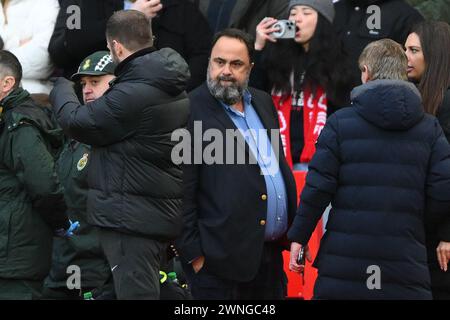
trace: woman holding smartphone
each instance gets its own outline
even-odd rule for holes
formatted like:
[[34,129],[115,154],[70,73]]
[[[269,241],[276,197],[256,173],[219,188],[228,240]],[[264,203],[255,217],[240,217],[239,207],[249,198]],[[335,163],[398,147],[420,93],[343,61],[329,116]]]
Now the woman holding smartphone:
[[272,97],[279,116],[282,140],[288,162],[294,170],[307,171],[307,167],[315,151],[315,143],[326,122],[327,117],[338,108],[348,105],[353,82],[351,76],[348,59],[332,26],[334,15],[334,8],[331,0],[290,0],[288,20],[295,22],[295,37],[290,39],[275,39],[273,32],[279,31],[274,18],[265,18],[258,24],[255,45],[256,52],[255,65],[251,80],[252,86],[271,92]]

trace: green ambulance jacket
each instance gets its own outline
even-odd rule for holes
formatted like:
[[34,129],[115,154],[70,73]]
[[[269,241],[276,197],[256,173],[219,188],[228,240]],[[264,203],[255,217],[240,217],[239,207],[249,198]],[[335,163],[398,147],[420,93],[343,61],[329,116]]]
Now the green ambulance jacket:
[[68,239],[55,238],[54,243],[52,265],[50,273],[45,282],[45,286],[52,288],[62,287],[66,287],[67,278],[71,275],[67,268],[72,265],[79,266],[81,273],[81,288],[93,288],[98,287],[104,284],[110,274],[109,266],[103,255],[100,245],[97,230],[87,222],[87,215],[86,211],[88,186],[87,179],[91,147],[71,139],[69,139],[65,144],[57,162],[57,172],[65,191],[65,198],[67,206],[67,216],[73,221],[80,221],[80,227],[76,230],[76,235]]
[[54,128],[49,118],[42,108],[34,104],[25,90],[19,88],[15,90],[0,102],[1,113],[0,118],[0,279],[12,279],[42,281],[48,273],[50,267],[53,232],[61,228],[67,229],[69,225],[67,217],[65,213],[66,207],[64,202],[63,191],[55,171],[55,158],[58,149],[61,145],[62,132]]

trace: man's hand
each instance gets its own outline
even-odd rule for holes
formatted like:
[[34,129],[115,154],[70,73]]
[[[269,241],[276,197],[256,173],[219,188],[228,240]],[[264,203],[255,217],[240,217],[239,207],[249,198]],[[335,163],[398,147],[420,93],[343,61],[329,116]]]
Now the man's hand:
[[131,9],[139,11],[145,14],[146,16],[147,17],[151,19],[154,18],[163,7],[160,0],[138,0],[132,4]]
[[438,262],[442,271],[447,272],[448,262],[450,259],[450,242],[441,241],[436,249]]
[[197,258],[191,263],[195,273],[197,273],[202,269],[204,264],[205,258],[204,256],[201,256]]
[[[294,272],[299,273],[303,273],[305,265],[300,265],[297,263],[297,259],[300,251],[302,247],[302,245],[296,242],[292,242],[291,245],[290,252],[290,256],[289,269]],[[306,259],[310,262],[312,261],[312,257],[308,246],[307,247],[306,245],[305,250]]]

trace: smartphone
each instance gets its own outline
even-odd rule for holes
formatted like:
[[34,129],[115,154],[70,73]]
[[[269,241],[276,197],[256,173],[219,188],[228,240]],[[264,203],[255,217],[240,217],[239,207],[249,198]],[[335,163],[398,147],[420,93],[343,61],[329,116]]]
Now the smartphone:
[[299,254],[297,260],[297,264],[301,265],[305,265],[305,254],[304,250],[305,250],[303,246],[299,252]]
[[304,267],[302,269],[300,272],[301,277],[302,281],[302,284],[305,285],[305,279],[304,274],[305,270],[304,265],[305,267],[305,249],[306,248],[302,247],[299,252],[299,254],[297,260],[297,264],[298,264]]
[[279,20],[279,21],[275,23],[272,27],[272,28],[276,28],[279,30],[271,33],[271,34],[274,38],[279,39],[294,39],[296,35],[297,30],[296,27],[295,22],[294,22],[290,20]]

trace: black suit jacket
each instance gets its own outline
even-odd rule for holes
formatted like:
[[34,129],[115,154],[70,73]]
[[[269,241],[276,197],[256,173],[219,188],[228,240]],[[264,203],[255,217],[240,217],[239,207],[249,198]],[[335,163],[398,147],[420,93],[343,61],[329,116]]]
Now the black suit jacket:
[[[181,238],[176,242],[184,261],[188,262],[200,256],[205,256],[205,268],[211,273],[223,278],[238,281],[250,281],[255,277],[259,267],[264,243],[265,223],[267,212],[267,201],[265,180],[257,164],[249,164],[250,154],[247,144],[241,144],[241,149],[245,148],[246,164],[192,164],[184,166],[184,227]],[[218,129],[225,138],[225,129],[238,129],[218,101],[212,97],[205,83],[190,94],[191,116],[188,126],[191,136],[194,136],[194,121],[201,121],[202,132],[211,129]],[[271,97],[263,91],[251,89],[252,103],[266,129],[279,129],[277,115]],[[278,141],[279,161],[287,192],[289,221],[294,217],[296,208],[296,188],[292,173],[286,162],[283,152],[281,141]],[[202,150],[211,143],[202,142]],[[226,155],[225,141],[222,152]],[[235,151],[233,160],[237,160]]]

